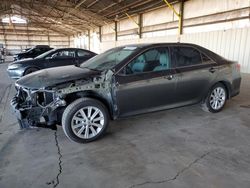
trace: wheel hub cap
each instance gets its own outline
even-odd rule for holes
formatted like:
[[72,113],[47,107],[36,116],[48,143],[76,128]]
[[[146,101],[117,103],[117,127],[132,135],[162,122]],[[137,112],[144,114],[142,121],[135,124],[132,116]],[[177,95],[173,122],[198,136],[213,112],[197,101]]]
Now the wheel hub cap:
[[216,87],[218,88],[215,88],[212,92],[210,96],[210,103],[211,107],[215,110],[218,110],[223,107],[224,104],[226,99],[226,93],[224,89],[225,88],[220,87]]
[[104,126],[104,116],[102,112],[97,108],[92,106],[89,106],[82,108],[75,113],[72,119],[71,123],[71,127],[73,132],[77,137],[85,139],[89,139],[96,136],[96,135],[100,133]]

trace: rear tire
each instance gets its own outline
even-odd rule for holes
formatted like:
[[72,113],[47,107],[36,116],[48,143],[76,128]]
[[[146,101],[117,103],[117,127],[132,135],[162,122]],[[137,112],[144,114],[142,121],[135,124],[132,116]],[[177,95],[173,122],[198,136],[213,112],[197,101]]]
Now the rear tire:
[[24,72],[24,76],[39,70],[40,69],[34,68],[29,68]]
[[108,126],[109,120],[108,112],[106,107],[99,101],[94,99],[88,98],[80,98],[71,103],[64,111],[62,118],[62,124],[63,130],[66,136],[71,140],[80,143],[85,143],[93,141],[98,139],[104,135]]
[[208,94],[203,103],[202,104],[202,109],[207,112],[209,112],[216,113],[221,111],[224,107],[225,106],[228,94],[226,89],[224,85],[220,83],[217,83],[210,89]]
[[30,125],[27,120],[22,120],[18,119],[18,122],[20,129],[26,129],[30,127]]

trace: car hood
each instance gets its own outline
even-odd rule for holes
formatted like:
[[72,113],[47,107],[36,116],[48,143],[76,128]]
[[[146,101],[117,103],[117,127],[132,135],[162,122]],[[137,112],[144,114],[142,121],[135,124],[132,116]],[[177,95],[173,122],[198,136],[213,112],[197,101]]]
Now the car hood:
[[36,89],[45,88],[51,86],[55,86],[55,85],[75,80],[80,79],[92,78],[101,74],[101,72],[88,69],[84,68],[80,68],[73,65],[68,66],[58,67],[46,69],[38,71],[35,72],[25,76],[16,81],[16,84],[22,87],[28,88],[31,89]]
[[17,62],[21,62],[33,60],[33,58],[26,58],[22,59],[17,61]]
[[14,62],[9,64],[9,65],[18,64],[24,64],[28,63],[28,64],[32,62],[33,63],[37,62],[38,61],[40,60],[31,58],[26,58],[24,59],[23,59],[15,61]]

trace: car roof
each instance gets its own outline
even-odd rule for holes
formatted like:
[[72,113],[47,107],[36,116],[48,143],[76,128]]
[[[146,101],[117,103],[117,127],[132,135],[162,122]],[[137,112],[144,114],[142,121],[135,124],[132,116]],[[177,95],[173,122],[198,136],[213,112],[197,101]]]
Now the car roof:
[[33,46],[33,48],[50,48],[50,46],[48,45],[37,45]]
[[171,42],[173,43],[152,43],[136,44],[132,44],[120,46],[121,47],[132,47],[145,48],[143,49],[154,47],[158,47],[166,45],[171,46],[186,46],[193,47],[204,53],[216,61],[219,61],[224,59],[223,57],[208,49],[199,45],[191,43]]
[[201,46],[194,44],[190,43],[186,43],[177,42],[173,43],[147,43],[135,44],[131,44],[119,46],[117,47],[140,47],[138,48],[151,47],[165,45],[181,45],[179,46],[184,45],[186,45],[195,47],[199,47]]
[[56,50],[80,50],[89,51],[92,52],[90,50],[79,48],[53,48]]

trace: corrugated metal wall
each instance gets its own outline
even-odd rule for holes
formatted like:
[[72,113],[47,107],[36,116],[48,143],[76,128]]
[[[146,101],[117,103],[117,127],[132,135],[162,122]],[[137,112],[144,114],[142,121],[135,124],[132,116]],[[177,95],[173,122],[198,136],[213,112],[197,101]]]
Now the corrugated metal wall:
[[241,64],[241,68],[242,72],[249,73],[250,73],[250,28],[244,28],[240,29],[234,29],[222,31],[217,31],[200,33],[190,34],[186,34],[181,36],[181,42],[185,42],[194,43],[200,45],[209,49],[215,52],[228,59],[237,61]]

